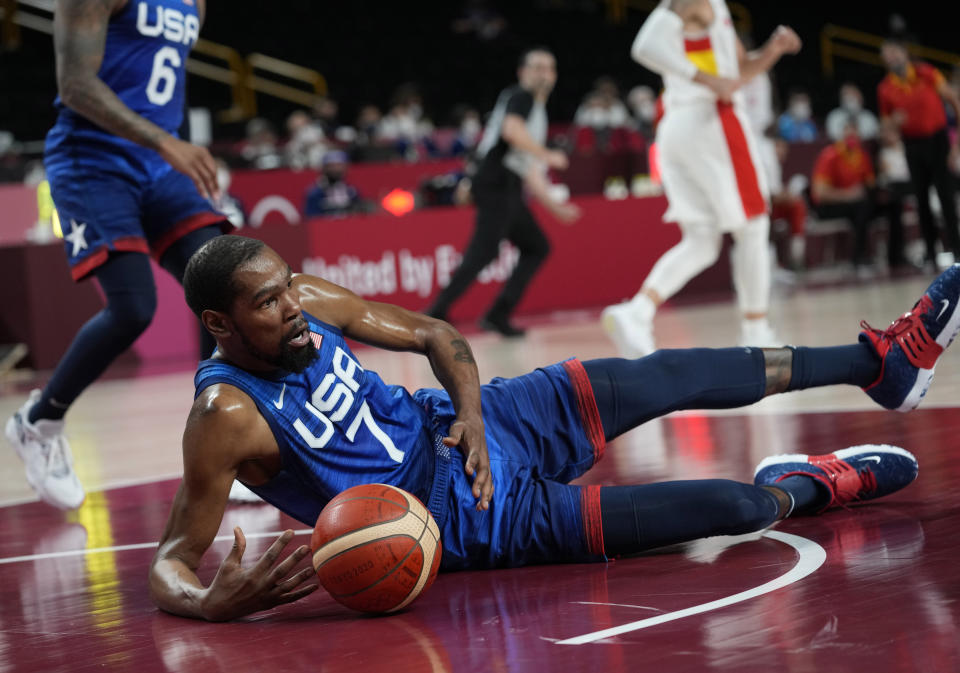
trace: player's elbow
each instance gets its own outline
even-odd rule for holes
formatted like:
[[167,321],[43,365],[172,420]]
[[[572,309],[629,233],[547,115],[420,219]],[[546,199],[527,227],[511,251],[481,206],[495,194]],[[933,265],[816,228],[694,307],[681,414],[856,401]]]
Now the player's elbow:
[[59,74],[57,80],[58,94],[63,105],[71,109],[76,110],[82,106],[87,93],[90,91],[90,83],[84,78],[72,72]]

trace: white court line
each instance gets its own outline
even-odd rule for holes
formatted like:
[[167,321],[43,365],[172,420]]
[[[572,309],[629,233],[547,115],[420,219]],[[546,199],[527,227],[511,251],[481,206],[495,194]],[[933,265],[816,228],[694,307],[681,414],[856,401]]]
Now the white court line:
[[757,587],[714,601],[599,631],[555,642],[561,645],[582,645],[637,630],[647,628],[667,622],[718,609],[766,594],[794,583],[816,571],[826,561],[826,552],[819,544],[806,538],[771,530],[763,533],[764,537],[774,539],[793,547],[799,554],[799,559],[795,566],[785,574]]
[[[4,558],[0,558],[0,565],[22,562],[77,556],[152,548],[158,546],[159,542],[147,542],[134,544],[84,549],[80,549]],[[265,532],[245,533],[244,536],[247,540],[268,537],[279,537],[283,531]],[[233,540],[235,535],[231,534],[214,537],[214,542]],[[294,535],[312,534],[312,529],[294,530]]]

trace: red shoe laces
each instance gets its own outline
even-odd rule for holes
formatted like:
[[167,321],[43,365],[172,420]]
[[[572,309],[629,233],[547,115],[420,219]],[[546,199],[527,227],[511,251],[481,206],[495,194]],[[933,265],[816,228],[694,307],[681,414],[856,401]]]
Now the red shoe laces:
[[860,323],[862,329],[871,333],[888,347],[894,343],[899,344],[910,363],[918,368],[927,369],[932,369],[937,359],[943,351],[942,347],[932,338],[921,320],[922,315],[933,309],[933,303],[929,296],[925,294],[911,310],[896,320],[885,330],[881,330],[874,328],[865,320]]
[[876,490],[877,484],[875,473],[868,468],[859,471],[855,469],[848,463],[835,457],[831,456],[811,457],[810,464],[815,465],[824,471],[833,488],[834,494],[834,505],[843,506],[847,503],[860,499],[862,495]]

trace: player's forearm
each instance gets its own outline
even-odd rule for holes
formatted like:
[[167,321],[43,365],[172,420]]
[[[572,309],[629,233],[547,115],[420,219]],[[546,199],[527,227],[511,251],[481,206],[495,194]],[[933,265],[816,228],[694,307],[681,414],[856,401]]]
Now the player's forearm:
[[111,133],[151,149],[160,150],[164,141],[171,138],[170,134],[130,109],[119,98],[99,77],[79,77],[64,80],[60,86],[60,96],[64,105]]
[[191,569],[180,560],[169,558],[160,558],[159,554],[151,566],[149,578],[150,597],[160,610],[185,617],[210,620],[216,617],[205,614],[203,599],[206,594],[206,589]]
[[479,372],[472,351],[468,342],[458,331],[448,324],[439,321],[432,329],[426,341],[426,354],[437,379],[448,393],[458,415],[471,415],[475,414],[479,417],[481,413]]
[[762,48],[745,53],[739,64],[740,74],[740,78],[743,82],[747,82],[757,76],[767,72],[779,61],[783,53],[776,49],[768,42]]
[[531,136],[524,122],[518,117],[508,116],[503,125],[502,136],[507,143],[514,149],[527,153],[541,160],[546,160],[549,150]]

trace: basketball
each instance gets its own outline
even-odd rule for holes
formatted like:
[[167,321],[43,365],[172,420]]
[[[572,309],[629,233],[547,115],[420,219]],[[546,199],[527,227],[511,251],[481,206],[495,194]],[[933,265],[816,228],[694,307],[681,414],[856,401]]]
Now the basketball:
[[318,518],[311,538],[312,562],[321,584],[335,600],[352,609],[370,613],[391,613],[407,607],[431,585],[437,574],[442,551],[439,528],[427,508],[414,496],[398,488],[383,484],[367,484],[353,487],[339,494],[327,504]]

